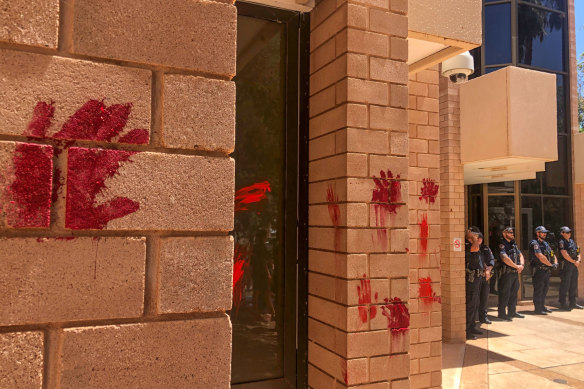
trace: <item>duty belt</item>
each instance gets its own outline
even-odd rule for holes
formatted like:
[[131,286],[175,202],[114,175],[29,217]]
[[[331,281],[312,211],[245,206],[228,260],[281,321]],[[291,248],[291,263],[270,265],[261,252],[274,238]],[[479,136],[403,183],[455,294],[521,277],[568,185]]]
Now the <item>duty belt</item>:
[[552,267],[544,265],[538,265],[534,268],[537,270],[541,270],[550,271],[552,270]]
[[475,278],[484,277],[484,270],[478,269],[470,270],[472,269],[465,268],[466,276],[466,280],[471,283],[475,281],[474,280]]
[[511,267],[505,264],[501,272],[502,274],[511,273],[516,273],[518,272],[517,269]]

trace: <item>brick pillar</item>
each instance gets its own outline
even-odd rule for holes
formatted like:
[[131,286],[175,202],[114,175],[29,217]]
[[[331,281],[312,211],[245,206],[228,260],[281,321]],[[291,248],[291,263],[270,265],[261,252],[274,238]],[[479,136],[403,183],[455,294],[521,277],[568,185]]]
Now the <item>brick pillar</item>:
[[231,308],[231,289],[233,242],[228,233],[233,227],[234,162],[228,155],[234,149],[235,87],[230,78],[235,74],[236,8],[228,3],[177,0],[151,1],[148,7],[132,0],[121,0],[97,6],[90,0],[63,1],[49,0],[41,2],[13,1],[0,12],[2,50],[0,54],[0,249],[0,387],[163,387],[228,388],[230,383],[231,327],[225,311]]
[[408,209],[407,70],[407,0],[352,1],[322,0],[317,5],[311,17],[309,216],[309,387],[314,388],[338,388],[373,383],[375,388],[396,388],[409,387],[408,263]]
[[409,75],[409,102],[408,106],[409,126],[409,217],[410,239],[409,249],[410,301],[411,324],[410,339],[411,388],[441,388],[441,340],[442,336],[440,254],[440,202],[438,190],[440,185],[439,102],[438,74],[437,67]]
[[465,290],[464,267],[464,250],[456,253],[453,248],[453,242],[454,238],[464,239],[465,221],[465,203],[464,173],[460,158],[460,136],[459,87],[444,77],[440,77],[440,144],[441,154],[440,158],[441,176],[441,201],[440,214],[442,235],[441,240],[442,305],[443,325],[443,339],[450,341],[465,341]]
[[[571,115],[570,119],[571,127],[571,131],[573,136],[579,132],[578,113],[578,89],[577,68],[578,54],[576,48],[575,8],[574,6],[575,0],[568,0],[568,7],[569,47],[570,51],[569,56],[570,86],[570,103]],[[574,228],[573,238],[584,250],[584,184],[574,184],[573,189],[573,200]],[[581,265],[579,272],[578,292],[579,301],[584,301],[584,269]],[[574,169],[574,159],[572,156],[572,169]],[[575,151],[572,145],[572,154]]]

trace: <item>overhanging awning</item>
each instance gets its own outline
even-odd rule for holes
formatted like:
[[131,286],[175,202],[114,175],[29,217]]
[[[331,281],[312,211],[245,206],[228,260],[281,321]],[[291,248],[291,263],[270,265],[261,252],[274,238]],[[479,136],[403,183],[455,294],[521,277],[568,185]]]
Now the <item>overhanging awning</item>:
[[552,74],[510,66],[474,79],[460,86],[461,161],[464,166],[464,177],[466,185],[481,183],[533,179],[536,172],[545,170],[545,162],[557,161],[557,132],[556,77]]

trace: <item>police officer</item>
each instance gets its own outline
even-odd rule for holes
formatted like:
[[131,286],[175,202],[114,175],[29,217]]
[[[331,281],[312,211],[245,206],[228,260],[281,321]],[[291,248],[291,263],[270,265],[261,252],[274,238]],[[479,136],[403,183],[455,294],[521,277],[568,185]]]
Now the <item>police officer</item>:
[[554,256],[552,260],[552,252],[551,248],[545,239],[546,239],[548,231],[544,226],[540,226],[535,229],[537,239],[532,240],[529,247],[529,256],[533,274],[533,299],[535,310],[535,314],[544,315],[553,312],[545,306],[545,300],[549,286],[549,280],[552,269],[557,268],[557,260]]
[[489,292],[490,290],[489,285],[489,281],[491,277],[491,273],[495,263],[493,254],[490,248],[483,244],[484,237],[482,233],[478,233],[478,241],[484,265],[484,272],[481,278],[479,297],[480,295],[479,309],[478,313],[480,322],[486,324],[491,324],[491,322],[487,316],[487,309]]
[[[575,243],[571,238],[571,229],[565,226],[560,229],[560,232],[562,237],[559,242],[558,247],[560,253],[559,258],[562,263],[561,280],[559,298],[561,309],[569,311],[573,309],[584,309],[584,308],[576,303],[578,275],[579,273],[578,269],[581,259],[578,246]],[[569,306],[566,302],[566,295],[569,295]]]
[[482,258],[482,254],[478,242],[478,233],[472,232],[466,236],[470,243],[469,249],[465,251],[466,299],[466,338],[470,340],[477,339],[475,335],[479,335],[483,333],[475,328],[475,318],[478,312],[480,299],[480,286],[482,275],[484,271],[484,264]]
[[498,318],[507,321],[511,321],[513,317],[522,318],[525,316],[516,312],[517,300],[517,296],[519,288],[519,274],[524,270],[524,258],[514,239],[514,228],[508,227],[502,232],[503,238],[499,245],[500,271],[498,301]]

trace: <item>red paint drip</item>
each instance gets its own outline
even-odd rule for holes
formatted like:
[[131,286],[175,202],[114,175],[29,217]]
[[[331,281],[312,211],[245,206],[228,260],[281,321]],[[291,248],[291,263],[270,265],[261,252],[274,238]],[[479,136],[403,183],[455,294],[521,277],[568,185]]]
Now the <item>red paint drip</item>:
[[245,275],[249,267],[249,247],[242,246],[236,243],[234,251],[233,285],[233,307],[237,311],[243,298],[243,294],[245,286]]
[[345,361],[341,361],[341,371],[345,385],[348,385],[348,377],[347,366],[347,362]]
[[63,184],[63,179],[61,169],[57,168],[55,168],[53,179],[53,182],[52,195],[51,199],[53,203],[57,201],[61,189]]
[[334,241],[334,247],[336,251],[340,251],[340,228],[339,230],[341,216],[340,212],[340,208],[338,204],[338,196],[334,193],[334,189],[332,185],[329,185],[327,189],[327,198],[329,215],[332,223],[334,227],[334,234],[335,232]]
[[[360,286],[357,286],[358,300],[360,305],[371,304],[371,289],[370,280],[361,279]],[[362,322],[366,324],[367,320],[368,312],[371,320],[376,317],[377,310],[377,306],[359,306],[358,308],[359,316]],[[378,293],[375,293],[375,299],[377,300]]]
[[383,316],[386,316],[388,323],[388,328],[390,328],[393,333],[399,333],[407,331],[409,329],[410,321],[410,315],[408,310],[406,306],[399,298],[396,297],[392,300],[385,298],[384,301],[387,303],[381,307]]
[[430,277],[424,278],[419,278],[419,296],[422,301],[427,304],[430,304],[436,301],[437,302],[441,303],[441,298],[437,296],[432,287],[432,281]]
[[128,161],[135,152],[112,150],[77,148],[71,148],[69,152],[68,165],[66,218],[65,224],[67,228],[76,229],[104,229],[109,221],[136,212],[139,208],[139,203],[124,197],[117,197],[103,204],[95,205],[97,195],[105,188],[105,180],[114,176],[120,168],[120,163]]
[[50,103],[39,101],[33,110],[33,116],[27,127],[27,129],[24,134],[25,135],[34,138],[42,138],[46,136],[46,133],[52,122],[53,118],[55,109],[54,102],[51,101]]
[[[386,217],[389,215],[395,215],[401,206],[402,205],[396,203],[401,201],[401,182],[399,181],[400,175],[397,175],[395,180],[392,172],[388,169],[387,174],[383,171],[380,171],[380,178],[372,177],[376,186],[373,190],[372,196],[372,200],[374,208],[376,227],[386,227]],[[378,229],[377,232],[378,240],[386,244],[387,242],[387,230],[383,229]]]
[[425,200],[427,204],[434,204],[439,190],[439,185],[435,183],[435,181],[429,178],[425,178],[423,181],[423,185],[421,191],[421,195],[419,198],[420,202]]
[[270,184],[267,180],[263,182],[255,183],[249,186],[240,189],[236,191],[235,198],[235,204],[234,208],[235,212],[243,211],[248,210],[248,206],[254,203],[260,202],[262,200],[267,198],[266,192],[271,192]]
[[142,129],[134,129],[119,138],[118,142],[122,143],[133,144],[148,144],[150,140],[150,135],[148,130]]
[[422,217],[421,221],[419,222],[420,232],[420,241],[421,249],[422,253],[427,253],[428,243],[429,231],[429,227],[427,218],[427,214],[423,214]]
[[50,227],[50,214],[52,179],[52,164],[53,148],[49,146],[44,146],[32,144],[17,143],[15,149],[13,160],[15,179],[7,190],[7,196],[9,200],[6,212],[7,224],[15,228],[34,227]]

